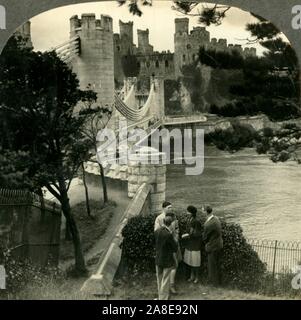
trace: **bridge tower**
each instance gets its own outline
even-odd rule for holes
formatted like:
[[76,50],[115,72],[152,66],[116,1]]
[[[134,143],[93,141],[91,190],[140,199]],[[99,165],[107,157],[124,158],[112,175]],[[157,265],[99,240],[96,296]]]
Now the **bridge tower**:
[[114,101],[114,58],[113,37],[112,18],[109,16],[101,15],[101,19],[96,19],[95,14],[82,14],[81,19],[76,15],[70,18],[70,38],[77,36],[79,36],[80,42],[80,50],[79,55],[73,58],[71,62],[72,68],[77,75],[80,82],[80,86],[84,91],[90,84],[92,89],[96,92],[98,96],[97,102],[103,105],[107,104],[111,105]]

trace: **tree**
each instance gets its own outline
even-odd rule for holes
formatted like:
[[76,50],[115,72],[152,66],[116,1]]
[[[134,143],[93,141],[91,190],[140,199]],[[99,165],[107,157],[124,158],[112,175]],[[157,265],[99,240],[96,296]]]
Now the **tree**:
[[[79,104],[88,100],[96,100],[96,93],[80,90],[78,80],[65,63],[60,60],[54,52],[38,53],[26,48],[20,47],[17,40],[13,36],[9,41],[0,58],[0,112],[4,119],[5,131],[2,127],[1,147],[9,153],[25,152],[28,157],[26,177],[32,182],[31,188],[36,190],[45,186],[54,197],[60,202],[66,221],[71,233],[75,255],[75,270],[80,273],[86,271],[85,262],[82,250],[80,237],[76,222],[72,214],[68,194],[71,182],[82,162],[89,159],[91,146],[89,141],[83,134],[81,130],[85,123],[87,115],[76,112],[76,108]],[[20,162],[22,158],[17,158],[14,163]]]
[[[98,145],[97,136],[99,131],[105,128],[109,120],[112,113],[111,108],[107,106],[103,107],[98,107],[91,109],[88,103],[85,108],[80,112],[86,115],[86,120],[85,124],[82,129],[84,136],[88,139],[91,146],[92,146],[94,155],[97,155],[98,150],[97,149]],[[99,166],[100,171],[101,181],[103,192],[103,199],[105,205],[108,201],[108,196],[105,177],[104,169],[101,163],[97,162]],[[83,179],[85,187],[87,198],[88,190],[85,181],[85,171],[83,166]]]

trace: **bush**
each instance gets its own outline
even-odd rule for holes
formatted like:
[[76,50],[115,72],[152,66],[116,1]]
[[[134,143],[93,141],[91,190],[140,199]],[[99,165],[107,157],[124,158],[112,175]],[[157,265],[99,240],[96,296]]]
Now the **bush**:
[[225,150],[232,152],[235,152],[243,148],[248,147],[253,147],[253,141],[257,139],[258,135],[254,129],[249,125],[245,125],[233,122],[231,127],[227,129],[223,130],[221,129],[217,129],[213,132],[205,135],[205,139],[206,143],[210,143],[215,145],[218,149]]
[[4,252],[4,265],[6,272],[7,276],[6,281],[6,291],[0,292],[3,296],[8,293],[13,295],[18,293],[19,291],[23,289],[29,284],[37,285],[38,286],[52,279],[62,279],[63,275],[61,271],[56,267],[53,266],[49,263],[47,266],[43,267],[35,265],[29,260],[14,258],[9,250]]
[[164,89],[165,95],[164,93],[165,105],[165,111],[167,115],[171,115],[182,114],[183,112],[181,105],[180,98],[179,99],[180,82],[175,80],[165,80],[164,83]]
[[292,119],[300,117],[300,111],[297,103],[292,100],[284,99],[277,99],[265,98],[261,96],[256,96],[251,98],[249,97],[240,97],[230,103],[225,104],[225,105],[217,108],[214,104],[210,108],[210,112],[217,115],[227,117],[234,117],[246,115],[256,115],[262,113],[266,114],[270,120],[275,121],[279,121]]
[[154,248],[155,244],[154,233],[154,229],[155,215],[149,215],[147,216],[140,216],[131,218],[127,224],[122,231],[122,234],[124,238],[122,245],[123,253],[127,263],[127,266],[130,271],[130,273],[134,274],[142,272],[148,272],[154,270],[155,266],[155,253]]
[[[228,223],[222,220],[224,247],[222,255],[222,264],[221,266],[223,278],[223,285],[246,290],[253,290],[257,289],[266,269],[264,264],[259,258],[257,254],[247,242],[243,235],[240,225]],[[122,232],[124,238],[122,247],[124,256],[127,263],[129,275],[134,275],[145,272],[154,272],[155,268],[155,255],[154,227],[155,215],[142,216],[131,218],[125,227]],[[186,215],[182,213],[177,213],[179,224],[180,235],[187,232],[187,226]],[[202,275],[207,278],[207,256],[203,245],[202,252]],[[201,223],[204,224],[205,218],[200,216]]]

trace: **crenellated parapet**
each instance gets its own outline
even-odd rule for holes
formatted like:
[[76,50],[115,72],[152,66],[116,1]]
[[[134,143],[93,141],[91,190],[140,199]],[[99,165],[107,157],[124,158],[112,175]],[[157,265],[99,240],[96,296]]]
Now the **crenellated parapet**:
[[82,14],[81,18],[80,18],[76,15],[72,16],[70,19],[70,33],[72,33],[72,37],[80,32],[95,32],[96,30],[106,32],[112,33],[113,31],[112,18],[109,16],[105,15],[101,15],[101,19],[96,19],[96,15],[93,13],[89,13],[85,14]]

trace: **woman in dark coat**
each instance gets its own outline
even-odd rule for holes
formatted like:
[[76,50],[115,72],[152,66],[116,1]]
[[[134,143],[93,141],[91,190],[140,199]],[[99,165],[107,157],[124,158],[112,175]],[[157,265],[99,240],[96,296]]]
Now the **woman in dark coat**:
[[202,234],[202,230],[200,221],[196,218],[197,210],[194,206],[187,206],[187,212],[189,219],[188,221],[189,233],[182,235],[182,239],[184,240],[184,246],[185,248],[183,261],[190,267],[190,277],[188,281],[191,282],[198,283],[199,279],[198,280],[199,268],[201,265],[201,254]]

